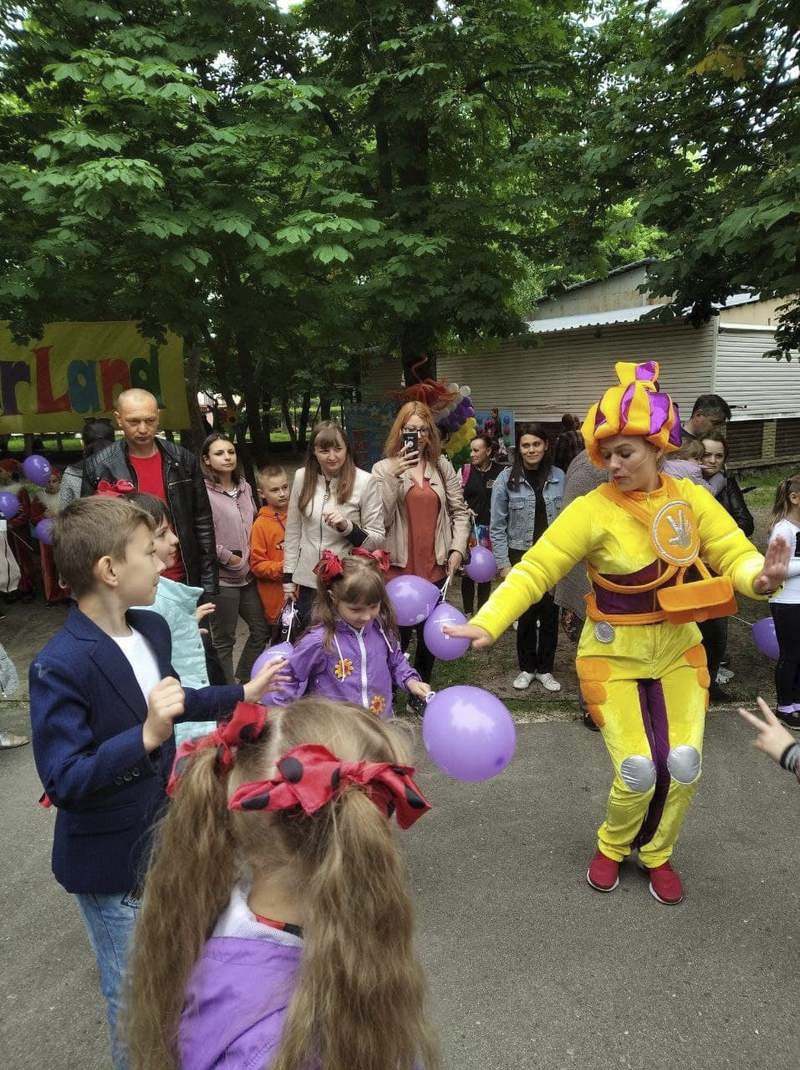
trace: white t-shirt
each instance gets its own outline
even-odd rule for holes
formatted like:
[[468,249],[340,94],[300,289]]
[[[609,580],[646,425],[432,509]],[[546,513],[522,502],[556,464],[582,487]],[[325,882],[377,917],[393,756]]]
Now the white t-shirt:
[[770,598],[770,602],[795,604],[800,603],[800,527],[794,523],[785,518],[776,523],[771,532],[769,538],[770,544],[776,537],[782,537],[789,545],[792,552],[787,579],[782,588]]
[[131,627],[131,635],[122,637],[112,636],[131,666],[146,703],[148,702],[151,690],[160,682],[161,677],[156,658],[150,645],[141,633]]

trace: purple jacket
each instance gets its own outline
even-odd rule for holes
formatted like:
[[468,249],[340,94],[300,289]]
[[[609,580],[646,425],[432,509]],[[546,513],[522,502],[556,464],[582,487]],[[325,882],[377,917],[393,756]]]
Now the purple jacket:
[[287,1008],[295,988],[303,944],[301,937],[269,927],[258,921],[247,906],[245,886],[237,886],[225,911],[221,916],[194,969],[187,988],[186,1000],[179,1027],[180,1063],[182,1070],[261,1070],[271,1064],[278,1050]]
[[296,645],[286,667],[291,680],[275,698],[275,704],[284,705],[307,693],[350,702],[360,705],[385,718],[392,716],[392,688],[406,688],[407,681],[420,679],[419,674],[409,665],[395,637],[387,635],[376,619],[359,632],[339,618],[329,650],[324,646],[324,628],[319,625],[306,632]]

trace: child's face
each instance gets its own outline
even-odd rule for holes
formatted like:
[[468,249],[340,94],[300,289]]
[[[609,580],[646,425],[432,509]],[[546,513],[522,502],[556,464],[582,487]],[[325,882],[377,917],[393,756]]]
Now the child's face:
[[59,473],[52,471],[46,486],[47,493],[54,494],[59,492],[61,481],[61,477]]
[[380,603],[368,604],[360,602],[352,603],[334,600],[334,609],[341,618],[352,627],[358,630],[362,629],[378,616],[380,609]]
[[154,534],[144,523],[137,527],[127,544],[124,560],[111,559],[111,566],[117,582],[116,590],[121,602],[126,609],[132,606],[153,604],[159,577],[164,566],[156,551]]
[[165,568],[168,568],[175,564],[179,540],[167,521],[163,520],[158,524],[153,536],[156,553]]
[[725,456],[723,444],[712,439],[705,439],[703,443],[704,452],[701,464],[701,468],[704,474],[713,475],[721,471],[724,465]]
[[261,495],[266,504],[282,512],[287,509],[290,493],[288,480],[285,474],[260,479],[259,486]]

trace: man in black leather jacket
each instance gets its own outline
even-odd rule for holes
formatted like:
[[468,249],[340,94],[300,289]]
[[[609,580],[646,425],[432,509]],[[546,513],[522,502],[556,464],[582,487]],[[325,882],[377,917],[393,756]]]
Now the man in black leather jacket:
[[[183,447],[156,436],[159,424],[157,399],[147,391],[132,388],[119,394],[115,416],[125,437],[84,461],[81,496],[88,496],[96,492],[99,483],[104,480],[113,485],[119,480],[129,481],[138,489],[156,494],[168,505],[179,541],[186,582],[202,588],[208,597],[218,591],[218,576],[213,518],[203,476],[197,458]],[[147,470],[147,482],[145,486],[140,475]],[[154,459],[160,455],[160,465]]]

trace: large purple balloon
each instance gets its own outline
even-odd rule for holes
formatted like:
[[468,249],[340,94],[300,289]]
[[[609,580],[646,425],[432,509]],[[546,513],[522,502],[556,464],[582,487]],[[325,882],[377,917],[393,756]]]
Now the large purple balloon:
[[[278,658],[290,658],[294,649],[291,643],[283,642],[266,648],[259,657],[255,660],[251,673],[251,679],[263,668],[272,661]],[[274,701],[274,697],[280,692],[267,690],[261,695],[259,702],[264,705],[271,705]]]
[[8,520],[16,516],[20,509],[20,504],[16,495],[7,491],[2,491],[0,494],[0,516]]
[[45,486],[48,482],[51,475],[51,464],[42,456],[34,454],[25,459],[22,464],[23,473],[28,481],[40,486]]
[[410,626],[419,624],[426,620],[438,603],[441,596],[439,589],[431,582],[415,575],[402,575],[390,580],[386,586],[387,593],[394,608],[398,623],[402,626]]
[[436,657],[445,661],[453,660],[463,655],[469,647],[471,641],[467,638],[456,638],[445,635],[442,630],[443,625],[458,625],[466,623],[466,617],[457,609],[448,603],[444,602],[435,608],[425,623],[423,633],[425,644],[431,653]]
[[467,576],[477,583],[489,582],[495,577],[497,570],[496,560],[492,552],[485,547],[478,545],[470,550],[470,559],[464,569]]
[[752,625],[752,634],[755,645],[760,652],[771,659],[776,661],[781,657],[773,618],[769,616],[761,619]]
[[435,694],[427,704],[422,725],[423,740],[431,760],[444,772],[455,779],[467,781],[481,781],[499,774],[510,762],[515,751],[516,735],[514,723],[505,705],[495,696],[481,688],[465,685],[455,685]]
[[50,518],[44,518],[37,523],[34,527],[34,535],[39,542],[48,545],[53,545],[53,535],[54,521]]

